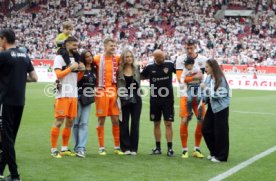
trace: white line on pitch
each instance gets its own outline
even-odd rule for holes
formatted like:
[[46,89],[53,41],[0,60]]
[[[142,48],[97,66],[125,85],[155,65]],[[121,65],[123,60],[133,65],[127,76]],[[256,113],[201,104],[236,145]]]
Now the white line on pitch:
[[276,115],[276,113],[272,113],[262,112],[253,112],[243,111],[239,111],[233,110],[235,111],[230,111],[232,112],[244,114],[255,114],[268,115]]
[[211,181],[220,181],[232,175],[237,172],[253,163],[270,154],[276,151],[276,146],[273,147],[251,158],[239,164],[225,172],[214,177],[208,180]]

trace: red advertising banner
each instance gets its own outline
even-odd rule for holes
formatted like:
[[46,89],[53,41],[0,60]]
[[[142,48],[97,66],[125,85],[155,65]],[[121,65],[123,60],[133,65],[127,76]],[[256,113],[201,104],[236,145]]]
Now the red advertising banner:
[[255,72],[259,74],[276,74],[276,66],[256,66],[240,65],[221,65],[221,69],[222,68],[224,72],[229,73],[251,73]]

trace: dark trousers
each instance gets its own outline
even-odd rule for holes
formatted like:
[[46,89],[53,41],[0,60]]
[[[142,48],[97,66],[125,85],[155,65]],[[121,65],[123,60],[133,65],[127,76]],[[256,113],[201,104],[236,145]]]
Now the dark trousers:
[[[142,102],[141,100],[138,100],[137,103],[133,104],[129,104],[122,107],[122,119],[120,122],[120,146],[122,150],[123,151],[127,151],[127,150],[135,152],[139,151],[138,150],[139,134],[140,114],[141,114]],[[129,130],[129,128],[130,116],[131,118],[131,126]]]
[[0,162],[0,174],[3,175],[4,171],[6,165],[8,165],[11,175],[12,178],[16,178],[19,177],[18,171],[17,169],[16,158],[15,149],[14,147],[17,134],[20,124],[24,106],[14,106],[0,105],[0,120],[1,138],[1,142],[0,146],[3,151],[2,156],[2,158]]
[[228,107],[221,111],[217,113],[213,113],[212,108],[211,110],[211,105],[209,104],[204,120],[202,124],[202,133],[211,156],[215,156],[215,158],[221,161],[227,161],[229,152],[229,127],[228,123],[229,111],[229,107]]

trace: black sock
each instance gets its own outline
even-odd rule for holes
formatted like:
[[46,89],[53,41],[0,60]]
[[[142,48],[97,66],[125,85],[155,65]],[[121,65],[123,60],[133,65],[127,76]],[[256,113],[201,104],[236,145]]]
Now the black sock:
[[159,141],[160,142],[156,142],[156,148],[160,150],[161,148],[161,142]]
[[167,144],[168,150],[172,149],[172,142],[168,142]]

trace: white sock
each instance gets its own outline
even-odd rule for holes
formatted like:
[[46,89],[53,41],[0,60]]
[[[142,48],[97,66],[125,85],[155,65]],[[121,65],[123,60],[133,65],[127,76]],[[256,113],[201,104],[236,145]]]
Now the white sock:
[[104,147],[100,147],[99,150],[104,150],[105,148]]
[[68,150],[68,146],[62,146],[61,151],[67,151]]
[[114,147],[114,149],[120,149],[120,147]]
[[196,149],[200,150],[200,147],[196,147],[195,145],[194,149],[196,152]]
[[187,146],[186,148],[183,148],[182,151],[188,151],[188,150]]
[[51,152],[53,153],[58,150],[56,149],[58,148],[51,148]]

